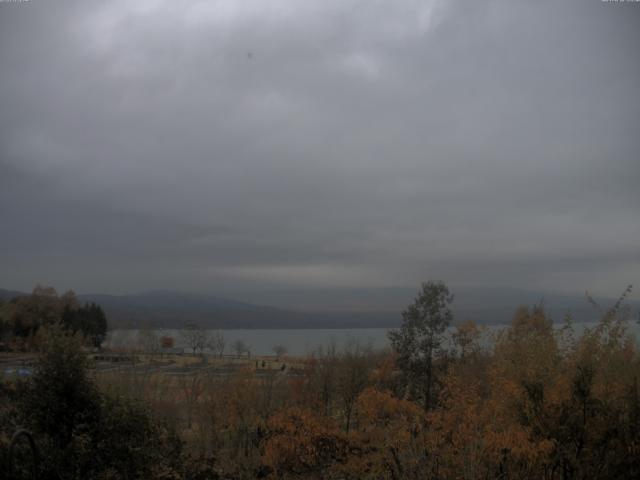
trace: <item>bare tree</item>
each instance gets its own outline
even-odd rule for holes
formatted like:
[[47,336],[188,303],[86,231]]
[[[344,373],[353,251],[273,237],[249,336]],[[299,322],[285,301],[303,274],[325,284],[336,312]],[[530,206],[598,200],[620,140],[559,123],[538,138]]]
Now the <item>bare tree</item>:
[[364,389],[367,383],[371,367],[370,363],[371,359],[371,348],[364,348],[354,341],[348,343],[340,357],[337,378],[338,395],[341,400],[345,424],[345,429],[348,434],[357,398]]
[[204,352],[204,348],[209,345],[209,336],[207,331],[203,328],[193,324],[188,324],[181,330],[180,334],[187,347],[191,349],[194,356],[199,350],[201,354]]
[[234,342],[233,346],[233,350],[234,350],[238,358],[240,358],[242,354],[248,351],[248,346],[241,340],[239,339]]
[[221,359],[226,345],[226,342],[222,333],[219,329],[214,334],[210,335],[207,346],[214,354],[214,355],[219,356]]
[[159,352],[160,348],[160,343],[159,338],[157,334],[154,329],[147,325],[138,330],[137,341],[140,348],[143,352],[151,355],[155,355]]
[[477,326],[474,321],[465,321],[455,326],[455,329],[451,335],[451,338],[456,349],[462,360],[463,360],[471,354],[474,354],[480,350],[480,342],[483,331],[481,327]]
[[285,346],[281,345],[275,345],[272,350],[276,355],[279,360],[282,356],[286,355],[287,351],[287,349]]
[[319,346],[314,355],[317,359],[316,367],[314,372],[313,381],[316,388],[321,398],[323,407],[324,415],[327,416],[330,414],[331,406],[334,401],[336,394],[337,373],[338,359],[337,347],[335,341],[331,341],[325,348]]

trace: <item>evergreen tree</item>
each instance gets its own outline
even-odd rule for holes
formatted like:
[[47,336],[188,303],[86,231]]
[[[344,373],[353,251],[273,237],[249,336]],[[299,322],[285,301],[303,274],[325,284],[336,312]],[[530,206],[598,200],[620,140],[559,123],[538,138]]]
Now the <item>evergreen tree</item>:
[[446,285],[442,282],[431,282],[422,283],[421,289],[413,304],[409,305],[402,313],[403,321],[401,329],[388,332],[388,337],[397,356],[397,362],[404,375],[410,389],[414,396],[421,398],[424,409],[428,410],[433,405],[435,377],[434,366],[434,358],[441,345],[444,332],[454,318],[449,307],[453,300],[453,296]]

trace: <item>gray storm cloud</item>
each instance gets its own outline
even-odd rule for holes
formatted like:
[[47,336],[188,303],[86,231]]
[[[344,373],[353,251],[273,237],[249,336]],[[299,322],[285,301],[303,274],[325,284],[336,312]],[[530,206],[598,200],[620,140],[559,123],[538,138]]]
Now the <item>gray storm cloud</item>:
[[580,291],[588,288],[613,295],[640,275],[640,138],[637,132],[640,118],[640,4],[611,4],[598,1],[274,1],[150,1],[0,3],[0,287],[28,289],[38,281],[85,291],[126,292],[160,287],[234,294],[266,286],[283,289],[411,286],[427,278],[442,278],[454,284],[483,284]]

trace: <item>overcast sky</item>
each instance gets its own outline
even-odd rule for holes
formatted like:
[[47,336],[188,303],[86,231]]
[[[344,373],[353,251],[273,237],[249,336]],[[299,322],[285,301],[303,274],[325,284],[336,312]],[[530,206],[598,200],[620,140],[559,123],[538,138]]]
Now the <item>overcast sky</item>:
[[259,0],[177,1],[144,0],[55,2],[34,0],[20,3],[0,3],[0,287],[29,290],[38,282],[83,292],[121,293],[163,288],[248,298],[253,291],[417,286],[421,280],[442,279],[454,285],[488,285],[613,295],[640,278],[640,3],[606,3],[599,1]]

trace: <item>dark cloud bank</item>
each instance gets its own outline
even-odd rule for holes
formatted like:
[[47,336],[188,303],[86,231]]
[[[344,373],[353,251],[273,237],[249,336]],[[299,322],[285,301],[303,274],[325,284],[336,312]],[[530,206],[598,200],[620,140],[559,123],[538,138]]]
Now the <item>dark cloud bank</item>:
[[296,306],[297,292],[326,292],[307,301],[308,306],[371,308],[378,292],[416,286],[421,279],[441,278],[456,286],[510,286],[539,291],[618,293],[640,275],[640,4],[615,4],[593,1],[258,1],[178,2],[174,1],[46,2],[0,3],[0,286],[26,290],[38,281],[85,292],[119,293],[161,288],[213,293],[245,300]]

